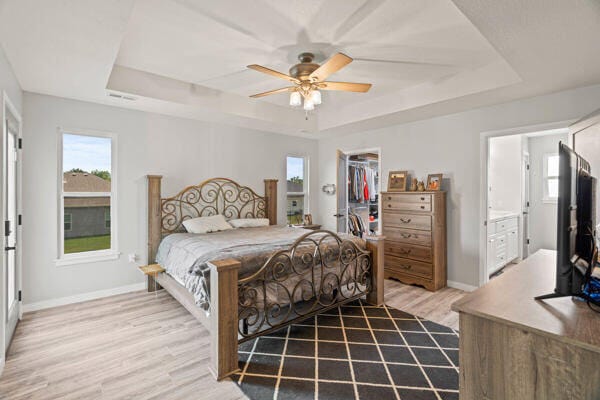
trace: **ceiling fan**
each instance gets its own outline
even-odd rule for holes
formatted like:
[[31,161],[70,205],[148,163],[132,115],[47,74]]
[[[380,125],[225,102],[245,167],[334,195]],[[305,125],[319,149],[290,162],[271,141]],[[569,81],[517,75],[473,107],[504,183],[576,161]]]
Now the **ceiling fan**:
[[352,58],[342,53],[337,53],[321,65],[317,64],[313,62],[314,54],[305,52],[298,56],[300,63],[291,67],[288,75],[256,64],[248,65],[248,68],[291,82],[293,86],[286,87],[257,94],[251,95],[252,99],[279,93],[290,92],[290,105],[296,107],[301,105],[303,100],[303,107],[305,111],[309,111],[314,110],[314,106],[321,104],[321,90],[349,91],[354,92],[367,92],[373,85],[366,83],[334,82],[325,81],[330,75],[341,69],[353,61]]

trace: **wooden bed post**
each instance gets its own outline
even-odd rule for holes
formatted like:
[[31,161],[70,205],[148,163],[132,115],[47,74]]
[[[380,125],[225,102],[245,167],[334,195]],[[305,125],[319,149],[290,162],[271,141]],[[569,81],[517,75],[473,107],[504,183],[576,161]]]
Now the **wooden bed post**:
[[239,370],[238,359],[238,272],[241,265],[240,261],[233,259],[208,262],[210,269],[210,307],[211,359],[209,368],[218,381],[223,379]]
[[[157,250],[161,240],[161,182],[162,176],[158,175],[148,175],[148,234],[148,264],[154,263]],[[149,292],[151,292],[161,288],[159,285],[155,284],[153,276],[147,274],[147,287]]]
[[266,211],[270,226],[271,225],[277,225],[277,187],[278,179],[264,179],[265,189],[265,197],[267,201],[266,207]]
[[384,248],[385,236],[366,236],[366,244],[367,250],[371,252],[372,272],[372,291],[366,296],[366,300],[369,304],[379,306],[384,303]]

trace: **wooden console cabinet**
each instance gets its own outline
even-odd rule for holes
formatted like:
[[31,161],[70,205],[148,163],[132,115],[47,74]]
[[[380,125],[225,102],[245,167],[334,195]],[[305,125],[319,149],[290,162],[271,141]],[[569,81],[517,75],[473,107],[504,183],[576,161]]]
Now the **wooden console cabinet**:
[[575,400],[600,399],[600,315],[591,310],[584,302],[568,297],[536,301],[534,297],[552,292],[555,286],[556,252],[548,250],[540,250],[477,290],[468,294],[453,304],[451,308],[459,313],[459,361],[460,365],[459,386],[461,400],[502,399],[537,400]]
[[421,285],[429,290],[434,291],[446,286],[447,278],[446,251],[446,193],[442,191],[430,191],[426,192],[381,192],[381,197],[383,224],[383,234],[386,238],[385,245],[385,277],[397,279],[404,283]]

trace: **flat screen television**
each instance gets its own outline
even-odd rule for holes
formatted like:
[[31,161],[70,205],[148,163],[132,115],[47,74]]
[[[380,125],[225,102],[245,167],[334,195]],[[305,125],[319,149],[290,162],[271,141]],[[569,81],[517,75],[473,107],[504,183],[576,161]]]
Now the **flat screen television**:
[[585,297],[582,287],[589,276],[590,264],[593,268],[596,256],[596,179],[591,174],[590,164],[567,146],[561,142],[559,146],[559,168],[557,214],[557,249],[556,286],[553,293],[537,297],[536,300],[568,296],[574,296]]

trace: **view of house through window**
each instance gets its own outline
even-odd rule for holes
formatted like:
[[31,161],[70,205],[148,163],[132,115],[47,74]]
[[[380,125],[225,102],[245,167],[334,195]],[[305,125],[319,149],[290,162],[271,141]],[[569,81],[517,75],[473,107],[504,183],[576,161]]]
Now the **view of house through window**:
[[63,236],[63,246],[64,254],[88,252],[111,249],[111,138],[71,134],[64,133],[62,138],[63,148],[63,190],[62,194],[64,223]]
[[306,159],[302,157],[287,156],[287,218],[288,224],[302,224],[304,214],[307,213],[307,198],[308,185],[306,177],[305,179],[306,167]]

